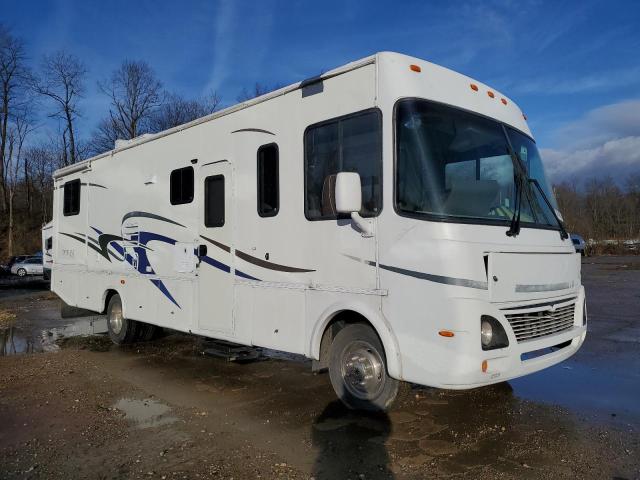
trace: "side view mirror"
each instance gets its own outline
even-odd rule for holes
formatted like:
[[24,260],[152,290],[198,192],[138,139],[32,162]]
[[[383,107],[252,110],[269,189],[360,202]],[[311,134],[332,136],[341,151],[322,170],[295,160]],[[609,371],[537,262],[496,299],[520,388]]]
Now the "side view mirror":
[[353,221],[361,232],[363,237],[369,237],[373,236],[373,226],[371,222],[361,217],[359,213],[362,207],[362,193],[360,175],[355,172],[339,172],[336,177],[335,184],[335,198],[336,212],[344,214],[350,214]]
[[339,172],[336,177],[335,186],[335,191],[336,211],[339,213],[344,213],[349,214],[360,211],[362,204],[362,195],[360,177],[358,173],[352,172]]

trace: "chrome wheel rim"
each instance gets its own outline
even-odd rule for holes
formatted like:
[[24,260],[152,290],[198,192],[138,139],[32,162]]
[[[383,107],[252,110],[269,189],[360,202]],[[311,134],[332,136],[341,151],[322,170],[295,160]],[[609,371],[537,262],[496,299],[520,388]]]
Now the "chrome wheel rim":
[[17,271],[18,275],[19,276],[21,277],[26,275],[26,271],[23,269],[21,269]]
[[383,361],[377,350],[367,342],[357,341],[347,346],[343,352],[341,366],[342,379],[346,389],[355,397],[364,400],[370,400],[378,396],[383,388],[386,375]]
[[122,328],[123,320],[122,309],[121,304],[118,302],[113,304],[112,308],[110,309],[109,318],[109,322],[111,330],[116,334],[119,334]]

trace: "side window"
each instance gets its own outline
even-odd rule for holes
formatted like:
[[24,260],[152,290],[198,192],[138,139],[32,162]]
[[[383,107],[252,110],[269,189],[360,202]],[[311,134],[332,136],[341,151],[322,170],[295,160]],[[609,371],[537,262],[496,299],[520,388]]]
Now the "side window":
[[75,180],[69,181],[64,184],[63,201],[63,212],[64,216],[71,216],[79,214],[80,210],[80,205],[81,183],[79,178]]
[[257,162],[257,206],[258,214],[262,217],[271,217],[277,215],[279,208],[279,156],[278,147],[275,143],[262,146],[258,149]]
[[205,178],[205,195],[204,206],[205,210],[204,217],[204,222],[206,227],[222,227],[225,222],[225,184],[223,175],[210,176]]
[[50,237],[46,239],[45,244],[45,249],[47,250],[51,250],[53,244],[52,237]]
[[190,166],[171,171],[170,179],[170,203],[173,205],[177,205],[191,203],[194,197],[194,168]]
[[308,220],[336,219],[334,191],[336,174],[340,172],[356,172],[360,175],[362,191],[362,203],[361,216],[370,217],[378,215],[382,208],[382,148],[381,113],[377,109],[363,112],[309,127],[305,133],[305,215]]

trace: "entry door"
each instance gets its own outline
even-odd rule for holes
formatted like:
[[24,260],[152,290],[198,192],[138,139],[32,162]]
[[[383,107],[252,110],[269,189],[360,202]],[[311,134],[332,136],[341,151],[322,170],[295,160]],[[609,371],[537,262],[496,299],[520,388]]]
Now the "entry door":
[[199,327],[206,330],[232,334],[234,329],[233,306],[233,237],[233,197],[232,168],[229,162],[221,161],[203,165],[199,171],[198,190],[199,212],[198,217],[200,225],[199,231],[201,244],[207,247],[206,255],[202,256],[198,269],[199,301]]

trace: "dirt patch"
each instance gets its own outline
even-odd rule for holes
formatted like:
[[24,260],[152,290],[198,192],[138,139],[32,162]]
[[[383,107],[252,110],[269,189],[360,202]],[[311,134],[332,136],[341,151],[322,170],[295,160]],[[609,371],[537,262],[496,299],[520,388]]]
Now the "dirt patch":
[[66,337],[57,341],[57,343],[61,348],[68,349],[88,350],[95,352],[105,352],[109,350],[113,347],[113,344],[107,335],[94,335],[90,336],[84,336]]

